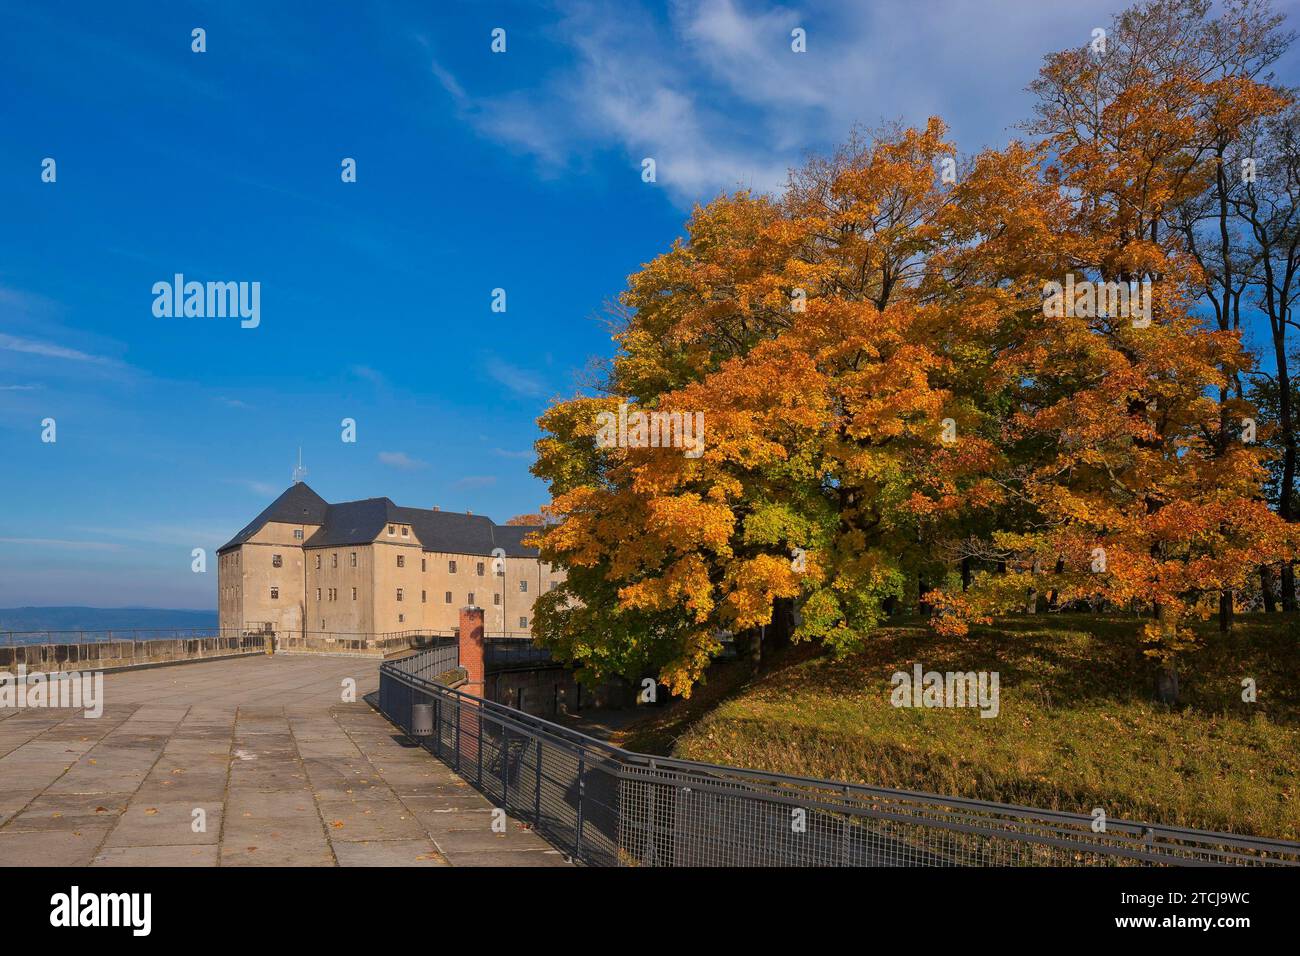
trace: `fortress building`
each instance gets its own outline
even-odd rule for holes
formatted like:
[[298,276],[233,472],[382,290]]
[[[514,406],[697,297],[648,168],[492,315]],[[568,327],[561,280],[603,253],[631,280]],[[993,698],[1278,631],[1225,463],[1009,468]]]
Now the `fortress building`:
[[484,608],[484,628],[489,635],[529,636],[535,597],[559,584],[564,576],[539,559],[537,549],[524,546],[523,538],[537,528],[496,524],[485,516],[402,507],[383,497],[330,505],[306,484],[298,480],[219,550],[219,624],[234,629],[270,624],[277,632],[299,631],[368,634],[407,631],[449,632],[458,625],[460,608],[471,604]]

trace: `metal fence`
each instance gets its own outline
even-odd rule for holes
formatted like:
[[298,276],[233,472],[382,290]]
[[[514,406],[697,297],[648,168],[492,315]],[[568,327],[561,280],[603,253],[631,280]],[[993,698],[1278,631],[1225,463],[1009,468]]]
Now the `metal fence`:
[[380,710],[402,730],[411,731],[413,704],[432,704],[434,733],[420,742],[510,815],[530,823],[553,845],[587,864],[650,866],[1007,866],[1300,865],[1300,843],[1111,820],[1097,833],[1091,816],[767,773],[633,753],[516,710],[450,689],[427,676],[441,664],[425,664],[418,655],[380,665]]
[[484,666],[489,671],[519,668],[530,668],[551,663],[552,659],[548,649],[536,646],[529,638],[501,637],[490,637],[484,639]]

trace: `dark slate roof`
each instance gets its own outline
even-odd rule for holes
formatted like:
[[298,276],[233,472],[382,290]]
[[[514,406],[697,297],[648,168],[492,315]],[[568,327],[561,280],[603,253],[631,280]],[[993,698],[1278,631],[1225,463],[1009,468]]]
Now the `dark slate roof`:
[[324,523],[329,505],[305,483],[299,482],[292,485],[226,544],[218,549],[218,553],[241,545],[268,522],[281,522],[295,524],[320,525]]
[[[501,547],[510,557],[538,557],[537,549],[522,546],[522,538],[537,528],[525,526],[498,526],[486,516],[401,507],[385,497],[328,505],[304,484],[300,483],[293,486],[220,551],[242,544],[267,521],[287,521],[322,525],[304,543],[310,548],[368,543],[380,537],[387,523],[403,523],[411,525],[424,550],[462,554],[490,556],[494,548]],[[319,503],[314,512],[318,517],[315,521],[295,516],[299,505],[308,496]],[[279,506],[297,489],[302,489],[286,509]]]

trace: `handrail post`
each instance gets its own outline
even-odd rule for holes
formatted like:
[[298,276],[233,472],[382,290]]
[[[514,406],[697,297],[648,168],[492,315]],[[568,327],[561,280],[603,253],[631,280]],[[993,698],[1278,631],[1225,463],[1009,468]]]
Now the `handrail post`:
[[585,752],[580,752],[578,766],[578,792],[575,843],[575,859],[581,858],[584,815],[583,811],[585,800]]
[[536,762],[536,779],[534,800],[535,804],[534,825],[539,831],[541,822],[540,817],[541,784],[542,778],[542,763],[543,755],[542,740],[540,736],[534,736],[537,745]]

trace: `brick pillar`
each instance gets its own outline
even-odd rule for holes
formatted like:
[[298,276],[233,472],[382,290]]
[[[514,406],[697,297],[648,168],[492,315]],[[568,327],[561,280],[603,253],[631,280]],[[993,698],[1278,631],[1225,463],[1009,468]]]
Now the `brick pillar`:
[[484,639],[484,609],[472,605],[461,608],[459,614],[459,625],[458,646],[460,666],[467,671],[467,681],[463,688],[464,692],[482,697],[485,692]]

